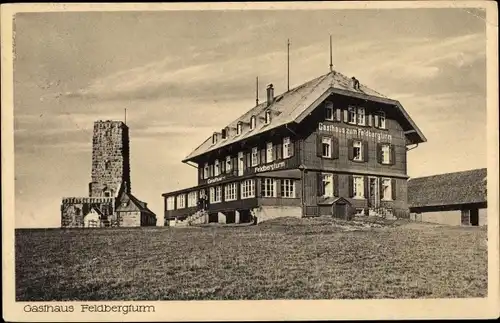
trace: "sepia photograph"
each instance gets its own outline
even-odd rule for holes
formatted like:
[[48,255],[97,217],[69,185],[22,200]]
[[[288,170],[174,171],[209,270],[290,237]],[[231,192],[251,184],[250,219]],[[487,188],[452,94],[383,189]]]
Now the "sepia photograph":
[[[366,3],[325,7],[260,4],[187,5],[169,9],[112,5],[63,7],[27,10],[19,6],[10,18],[11,70],[2,69],[2,84],[8,75],[11,85],[8,102],[2,85],[2,190],[10,186],[11,212],[2,209],[2,221],[9,217],[12,250],[2,252],[12,263],[11,296],[29,320],[59,313],[90,314],[152,315],[171,301],[240,301],[317,301],[474,299],[487,305],[498,298],[498,187],[498,117],[497,14],[488,1],[452,5],[406,6]],[[4,11],[2,4],[2,61],[6,52]],[[12,151],[4,149],[5,136],[11,136]],[[10,171],[3,162],[12,153]],[[12,172],[12,183],[3,175]]]

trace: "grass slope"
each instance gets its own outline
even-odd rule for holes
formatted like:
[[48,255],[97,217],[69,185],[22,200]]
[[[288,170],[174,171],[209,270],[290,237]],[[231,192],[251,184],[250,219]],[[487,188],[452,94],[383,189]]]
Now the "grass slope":
[[486,230],[482,228],[463,228],[400,222],[372,224],[365,221],[350,223],[328,219],[280,219],[254,226],[246,227],[184,228],[78,229],[16,230],[16,297],[18,301],[57,300],[155,300],[236,299],[336,299],[486,297],[487,289],[487,259]]

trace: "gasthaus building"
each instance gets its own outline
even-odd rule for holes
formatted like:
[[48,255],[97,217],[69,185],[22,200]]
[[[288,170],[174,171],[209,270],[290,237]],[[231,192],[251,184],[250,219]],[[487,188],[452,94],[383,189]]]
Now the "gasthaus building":
[[363,85],[354,77],[350,78],[335,71],[331,71],[282,94],[275,96],[273,85],[268,85],[266,102],[258,104],[240,117],[219,131],[215,132],[182,161],[198,168],[198,186],[163,194],[165,207],[165,225],[184,223],[230,223],[259,222],[269,219],[284,216],[306,217],[311,216],[333,216],[345,218],[355,214],[395,217],[409,217],[407,198],[407,151],[427,140],[399,102],[389,98]]

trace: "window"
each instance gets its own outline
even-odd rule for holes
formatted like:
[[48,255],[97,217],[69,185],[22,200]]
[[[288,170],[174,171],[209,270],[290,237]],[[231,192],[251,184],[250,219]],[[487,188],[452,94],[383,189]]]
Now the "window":
[[356,124],[356,107],[348,107],[348,123]]
[[357,124],[360,125],[365,125],[365,109],[361,107],[360,106],[357,110]]
[[282,154],[284,159],[291,157],[293,153],[292,152],[292,147],[290,143],[290,139],[289,137],[285,137],[283,140],[283,146],[282,144],[283,149],[283,153]]
[[189,207],[193,207],[197,205],[197,192],[195,191],[188,193],[188,199],[187,206]]
[[384,112],[383,111],[379,111],[375,116],[375,127],[383,129],[387,128],[386,127],[386,117]]
[[257,117],[253,116],[251,118],[250,126],[250,130],[253,130],[256,126],[256,118]]
[[225,169],[226,173],[230,173],[232,168],[231,157],[232,156],[227,156],[226,159],[226,165]]
[[381,147],[381,163],[384,164],[389,164],[390,162],[390,145],[388,144],[382,144]]
[[221,202],[222,192],[222,187],[220,186],[210,187],[210,202],[213,203],[217,203]]
[[227,138],[228,130],[229,129],[225,128],[221,130],[222,138],[223,140]]
[[364,196],[364,178],[360,176],[354,176],[353,179],[353,196],[359,198],[363,198]]
[[353,160],[358,161],[362,161],[362,142],[360,141],[354,141],[353,144]]
[[267,147],[266,152],[266,163],[269,163],[273,161],[273,146],[272,142],[268,142],[266,146]]
[[166,203],[166,209],[169,210],[175,210],[175,197],[173,196],[169,196],[168,198],[167,196]]
[[334,119],[334,113],[333,104],[331,102],[327,102],[325,106],[325,120],[328,120],[333,121]]
[[392,194],[391,179],[384,179],[386,178],[382,179],[382,194],[381,198],[384,200],[392,200]]
[[253,179],[248,179],[250,180],[246,180],[241,183],[241,198],[243,199],[248,198],[255,197],[255,184]]
[[331,138],[327,137],[323,137],[322,140],[322,157],[331,158],[331,153],[332,149],[331,148],[332,142]]
[[333,197],[334,195],[334,191],[333,174],[322,174],[323,190],[323,196],[326,197]]
[[212,144],[218,143],[217,142],[217,133],[214,133],[212,137]]
[[232,201],[237,199],[236,188],[236,183],[230,183],[225,186],[225,201]]
[[207,163],[205,163],[204,170],[204,179],[207,179],[209,176],[209,164]]
[[220,175],[220,167],[219,160],[215,160],[214,165],[214,176],[216,176]]
[[240,122],[238,122],[237,127],[237,135],[241,134],[242,130],[242,123]]
[[180,209],[185,208],[185,194],[182,194],[177,196],[177,209]]
[[264,178],[266,179],[262,179],[261,185],[262,195],[264,197],[276,197],[276,180],[274,179],[268,178]]
[[269,124],[271,120],[271,113],[270,111],[266,111],[265,114],[265,124]]
[[255,147],[253,149],[252,147],[251,161],[251,165],[253,166],[257,166],[258,164],[258,149],[259,148]]
[[238,155],[238,176],[242,176],[244,172],[244,154],[243,152],[239,152]]
[[281,196],[285,198],[295,198],[295,181],[290,179],[284,179],[282,180],[281,181]]

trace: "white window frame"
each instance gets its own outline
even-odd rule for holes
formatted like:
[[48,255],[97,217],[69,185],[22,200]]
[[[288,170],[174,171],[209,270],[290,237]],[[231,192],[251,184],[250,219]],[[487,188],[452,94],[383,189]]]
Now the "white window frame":
[[261,191],[262,189],[261,193],[262,197],[275,197],[277,196],[276,191],[277,193],[276,180],[273,178],[262,178]]
[[212,144],[216,144],[217,142],[217,133],[214,133],[212,136]]
[[266,163],[270,163],[274,161],[273,150],[273,146],[272,142],[268,142],[267,144],[266,142]]
[[[382,188],[382,200],[389,201],[393,200],[392,199],[392,182],[390,178],[382,178],[381,182]],[[386,192],[386,188],[387,190],[387,195]]]
[[357,119],[356,121],[358,125],[360,125],[364,126],[366,124],[365,109],[364,107],[358,107],[357,110]]
[[255,181],[252,179],[247,179],[249,180],[245,180],[240,183],[241,195],[241,199],[254,198],[255,196]]
[[233,201],[237,199],[237,184],[235,183],[229,183],[225,185],[225,201]]
[[[347,123],[352,124],[356,124],[357,120],[357,108],[353,106],[349,106],[348,109],[348,118]],[[352,122],[351,120],[352,118]]]
[[226,173],[230,173],[232,171],[232,167],[231,156],[228,156],[227,155],[225,163],[226,161],[225,171]]
[[290,137],[285,137],[284,139],[283,137],[283,142],[282,147],[283,151],[282,152],[283,159],[285,159],[291,157],[288,150],[289,150],[290,144]]
[[222,200],[222,187],[220,186],[216,186],[214,187],[210,187],[210,203],[214,204],[216,203],[220,203]]
[[256,117],[254,116],[252,116],[250,120],[250,130],[251,130],[255,129],[256,125]]
[[270,111],[266,111],[265,114],[265,124],[268,125],[271,121],[271,113]]
[[168,198],[167,196],[166,205],[167,203],[166,208],[168,210],[175,210],[175,196],[169,196]]
[[385,112],[381,111],[380,110],[377,114],[378,118],[378,123],[374,126],[381,129],[386,129],[386,116]]
[[197,191],[192,191],[187,194],[188,196],[187,207],[193,207],[197,206]]
[[324,192],[323,197],[334,197],[334,185],[333,174],[331,173],[322,173],[322,180],[323,190]]
[[295,185],[296,181],[291,179],[282,179],[281,182],[281,197],[286,198],[294,198],[296,197]]
[[242,124],[240,121],[237,125],[237,135],[240,135],[242,132]]
[[[333,103],[331,102],[327,102],[325,105],[325,120],[332,121],[334,121],[335,117]],[[330,118],[329,116],[330,114]]]
[[[384,164],[390,164],[391,150],[390,144],[382,144],[381,147],[381,163]],[[384,152],[384,147],[387,150],[385,151]]]
[[186,207],[186,194],[180,194],[176,196],[177,208],[178,209],[182,209]]
[[[362,141],[358,140],[354,140],[353,143],[353,160],[358,161],[363,161],[363,145]],[[359,148],[359,155],[360,156],[356,157],[355,152],[355,148]]]
[[252,148],[251,157],[251,166],[257,166],[258,164],[258,153],[259,155],[258,147],[254,147]]
[[214,165],[214,176],[219,176],[220,174],[220,167],[219,160],[215,160]]
[[[323,137],[322,140],[322,157],[327,158],[331,158],[332,156],[332,138],[328,137]],[[327,147],[329,148],[325,148],[325,145],[329,146]],[[326,151],[326,155],[325,153]]]
[[353,176],[353,197],[359,199],[361,199],[365,198],[364,193],[364,177],[362,176]]
[[243,152],[239,152],[238,155],[238,176],[242,176],[244,172],[244,154]]
[[207,163],[205,163],[204,168],[204,173],[203,171],[204,177],[204,179],[207,179],[209,176],[209,164]]

